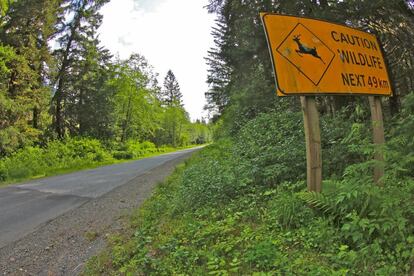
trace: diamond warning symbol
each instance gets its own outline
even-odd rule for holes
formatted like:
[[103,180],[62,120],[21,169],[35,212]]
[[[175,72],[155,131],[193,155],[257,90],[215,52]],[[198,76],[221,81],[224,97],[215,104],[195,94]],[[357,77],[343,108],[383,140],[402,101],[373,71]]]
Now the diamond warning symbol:
[[308,79],[316,86],[318,86],[332,62],[335,56],[334,52],[320,39],[310,30],[299,22],[277,48],[276,51],[286,59],[304,75]]

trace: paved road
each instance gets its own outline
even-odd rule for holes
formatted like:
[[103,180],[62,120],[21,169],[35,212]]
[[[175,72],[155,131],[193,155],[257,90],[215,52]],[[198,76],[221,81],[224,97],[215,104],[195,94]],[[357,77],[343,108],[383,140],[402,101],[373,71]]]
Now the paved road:
[[169,161],[180,157],[198,149],[195,148],[162,155],[159,156],[121,164],[111,165],[64,175],[46,178],[28,182],[23,184],[0,189],[0,249],[8,244],[21,238],[27,234],[33,231],[39,226],[54,218],[87,202],[93,198],[97,198],[119,186],[123,185],[138,176]]

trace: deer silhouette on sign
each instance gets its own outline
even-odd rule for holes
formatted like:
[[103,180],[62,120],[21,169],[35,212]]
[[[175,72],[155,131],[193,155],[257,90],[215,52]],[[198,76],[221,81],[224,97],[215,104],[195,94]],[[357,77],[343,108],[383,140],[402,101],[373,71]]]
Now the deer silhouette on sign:
[[318,55],[316,48],[317,47],[310,48],[301,43],[300,38],[300,33],[299,35],[295,35],[293,39],[297,44],[298,45],[298,49],[294,50],[302,57],[304,53],[305,55],[307,54],[319,59],[325,64],[325,63],[322,58]]

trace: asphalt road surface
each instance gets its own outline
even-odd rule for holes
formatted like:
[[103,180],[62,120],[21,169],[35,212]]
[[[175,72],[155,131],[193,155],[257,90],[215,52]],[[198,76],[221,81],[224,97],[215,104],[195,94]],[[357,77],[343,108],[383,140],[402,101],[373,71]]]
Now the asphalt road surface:
[[92,199],[97,198],[124,184],[138,176],[169,161],[173,160],[198,149],[194,148],[131,162],[101,167],[94,169],[31,181],[23,184],[0,189],[0,248],[5,246],[14,241],[18,240],[34,230],[40,225],[53,219],[66,212],[82,205]]

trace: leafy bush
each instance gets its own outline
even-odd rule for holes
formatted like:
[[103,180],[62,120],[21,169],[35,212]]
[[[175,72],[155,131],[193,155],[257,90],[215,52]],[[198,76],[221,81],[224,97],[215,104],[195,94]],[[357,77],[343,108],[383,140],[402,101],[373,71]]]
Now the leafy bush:
[[120,160],[126,160],[133,159],[134,157],[133,153],[125,151],[113,151],[112,154],[115,159]]
[[223,139],[211,146],[200,154],[184,174],[180,195],[185,208],[196,208],[207,205],[230,200],[249,192],[257,188],[272,187],[283,181],[296,181],[305,178],[306,167],[304,141],[302,126],[302,118],[300,113],[288,113],[284,114],[262,114],[245,125],[241,130],[237,138],[233,140]]
[[386,160],[387,171],[392,173],[394,178],[414,177],[414,100],[414,92],[405,97],[405,100],[403,104],[403,110],[401,116],[396,118],[394,122],[395,127],[391,130],[389,135],[385,154]]
[[42,176],[52,174],[57,171],[78,168],[82,168],[100,164],[110,163],[114,160],[111,155],[102,145],[98,140],[82,138],[84,139],[68,139],[64,141],[54,141],[49,143],[45,148],[37,147],[27,147],[18,151],[12,155],[0,161],[0,174],[3,181],[24,179],[36,176]]
[[371,127],[368,121],[364,123],[348,119],[347,110],[342,111],[337,113],[336,117],[326,116],[321,117],[321,140],[323,164],[323,174],[324,178],[341,178],[345,170],[348,165],[362,162],[367,160],[367,154],[364,154],[364,150],[370,142],[371,138]]
[[236,176],[233,170],[234,165],[231,153],[228,149],[231,142],[227,140],[224,140],[209,147],[209,150],[202,153],[194,160],[193,165],[186,170],[183,177],[183,181],[180,187],[180,197],[183,205],[183,209],[190,208],[196,208],[218,202],[227,200],[237,195],[243,186],[243,183],[237,181]]
[[286,112],[284,113],[276,113],[262,114],[249,122],[241,129],[234,146],[234,150],[237,157],[237,169],[239,175],[250,179],[256,184],[261,185],[273,186],[284,181],[296,181],[304,179],[306,170],[306,154],[304,140],[302,113]]
[[159,152],[165,152],[169,150],[169,148],[157,148],[154,143],[147,141],[141,142],[134,140],[128,140],[127,142],[113,146],[117,149],[112,152],[113,157],[119,160],[122,159],[135,159],[153,154]]
[[314,217],[313,213],[304,203],[297,194],[283,191],[283,196],[279,194],[271,199],[266,207],[267,211],[267,216],[269,216],[270,223],[277,223],[277,225],[284,229],[295,229],[303,226],[306,221],[308,221]]

